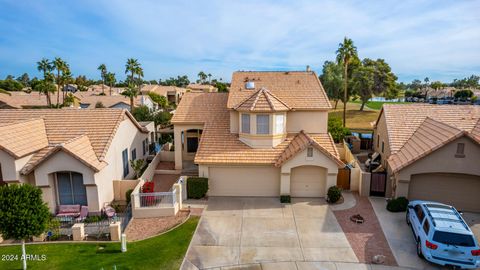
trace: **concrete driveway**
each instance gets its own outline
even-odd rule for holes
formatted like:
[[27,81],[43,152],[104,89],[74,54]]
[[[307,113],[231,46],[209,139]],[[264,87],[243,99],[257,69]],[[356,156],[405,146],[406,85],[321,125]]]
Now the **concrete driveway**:
[[[416,253],[416,244],[410,227],[406,224],[405,217],[405,212],[397,213],[393,213],[386,210],[386,202],[384,198],[369,197],[370,201],[379,220],[382,229],[399,266],[425,270],[436,269],[452,269],[450,268],[444,268],[430,263],[425,260],[419,258]],[[471,227],[477,238],[479,240],[480,232],[480,214],[465,213],[464,218]]]
[[335,217],[327,204],[322,199],[294,200],[291,205],[282,205],[277,198],[247,198],[213,197],[208,200],[208,205],[202,216],[200,223],[192,240],[186,259],[190,263],[201,269],[215,267],[274,262],[321,261],[350,263],[358,261],[349,243]]

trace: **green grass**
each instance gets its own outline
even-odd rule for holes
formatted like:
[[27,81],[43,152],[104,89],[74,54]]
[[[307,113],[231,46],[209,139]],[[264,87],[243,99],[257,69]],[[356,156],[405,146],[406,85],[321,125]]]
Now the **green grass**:
[[[169,233],[149,239],[127,244],[127,253],[121,253],[120,248],[120,243],[90,244],[51,244],[27,245],[26,250],[27,254],[46,255],[46,261],[29,261],[27,265],[29,269],[46,269],[50,270],[57,269],[114,269],[115,265],[117,270],[130,269],[179,269],[198,222],[199,217],[192,217],[182,225]],[[0,255],[13,254],[17,254],[19,259],[21,255],[21,246],[10,246],[6,247],[0,247]],[[0,260],[0,269],[21,269],[22,263],[20,260],[11,262]],[[105,248],[100,249],[101,245]]]
[[[369,101],[364,105],[367,107],[374,110],[380,110],[385,103],[390,104],[403,104],[407,102],[389,102],[373,101]],[[357,100],[355,101],[351,101],[354,103],[361,104],[361,101]]]

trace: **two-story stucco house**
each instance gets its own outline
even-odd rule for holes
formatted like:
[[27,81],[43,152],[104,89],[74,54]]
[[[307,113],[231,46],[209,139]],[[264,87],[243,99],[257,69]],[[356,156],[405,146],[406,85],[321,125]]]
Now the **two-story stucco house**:
[[200,176],[209,178],[209,196],[269,196],[290,195],[294,197],[324,197],[329,187],[336,184],[338,168],[344,167],[332,138],[327,131],[328,111],[331,107],[326,94],[316,74],[310,71],[302,72],[234,72],[229,93],[186,93],[180,103],[172,120],[174,125],[175,167],[180,170],[185,162],[198,164]]
[[58,205],[73,204],[87,205],[90,212],[99,212],[105,204],[113,201],[113,180],[127,179],[135,176],[129,161],[139,159],[144,159],[148,154],[149,134],[154,130],[149,130],[138,123],[128,111],[116,109],[100,109],[90,110],[68,109],[44,109],[40,110],[0,110],[0,180],[7,183],[29,183],[42,189],[44,199],[53,213]]
[[374,135],[374,150],[380,154],[382,166],[387,170],[386,196],[402,196],[412,199],[419,199],[439,201],[456,206],[459,210],[470,211],[480,211],[480,106],[461,106],[417,104],[408,105],[384,105],[375,126]]

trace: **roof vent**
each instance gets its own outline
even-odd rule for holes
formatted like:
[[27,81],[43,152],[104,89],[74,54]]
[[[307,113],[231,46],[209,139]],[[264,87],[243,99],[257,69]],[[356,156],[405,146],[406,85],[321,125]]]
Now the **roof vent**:
[[254,89],[255,87],[255,83],[252,81],[247,81],[245,84],[245,88],[248,89]]
[[306,72],[310,72],[311,70],[310,66],[308,64],[306,67]]

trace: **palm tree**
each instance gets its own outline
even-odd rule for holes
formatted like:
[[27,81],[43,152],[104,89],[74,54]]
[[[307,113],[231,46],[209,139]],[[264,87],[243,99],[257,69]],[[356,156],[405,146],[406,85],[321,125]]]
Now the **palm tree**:
[[[52,63],[46,58],[42,58],[42,60],[37,62],[37,70],[41,72],[43,72],[44,82],[45,82],[51,77],[49,76],[48,76],[53,69]],[[51,106],[50,92],[48,91],[44,92],[47,96],[47,105],[50,106]]]
[[134,76],[136,73],[138,67],[140,67],[140,64],[139,64],[137,59],[132,58],[128,58],[130,59],[127,59],[127,62],[125,66],[125,74],[128,74],[130,71],[130,82],[133,83],[134,81]]
[[346,127],[346,108],[348,100],[348,91],[347,93],[348,85],[348,66],[351,60],[357,58],[357,49],[354,45],[352,40],[346,37],[345,36],[343,43],[340,43],[337,52],[336,50],[337,56],[337,62],[343,64],[344,68],[344,98],[343,121],[343,126]]
[[97,69],[101,71],[101,76],[103,84],[102,85],[102,92],[104,95],[104,87],[106,80],[107,69],[105,64],[101,64]]
[[112,73],[110,72],[106,74],[106,81],[109,86],[109,91],[111,97],[112,94],[112,87],[116,82],[115,73]]
[[130,99],[130,111],[133,111],[134,107],[134,99],[138,96],[139,92],[139,91],[134,85],[130,83],[126,89],[121,93],[123,96],[131,98]]
[[[67,64],[60,78],[60,83],[62,86],[67,85],[73,82],[74,81],[71,73],[68,64]],[[64,90],[63,93],[63,103],[65,103],[66,92]]]
[[137,81],[138,79],[138,85],[140,91],[140,87],[142,83],[142,79],[144,75],[143,70],[143,69],[140,65],[139,63],[138,67],[135,68],[135,74],[139,75],[138,76]]
[[211,78],[212,76],[209,72],[207,75],[209,79],[209,83],[211,83]]
[[60,73],[64,72],[67,68],[67,64],[64,60],[59,57],[56,57],[52,63],[53,64],[53,68],[56,69],[57,73],[57,75],[55,79],[56,80],[57,88],[57,106],[59,105],[59,101],[60,87],[62,86],[61,79],[61,75]]
[[198,73],[199,81],[201,83],[205,82],[205,81],[208,76],[205,72],[201,71]]

